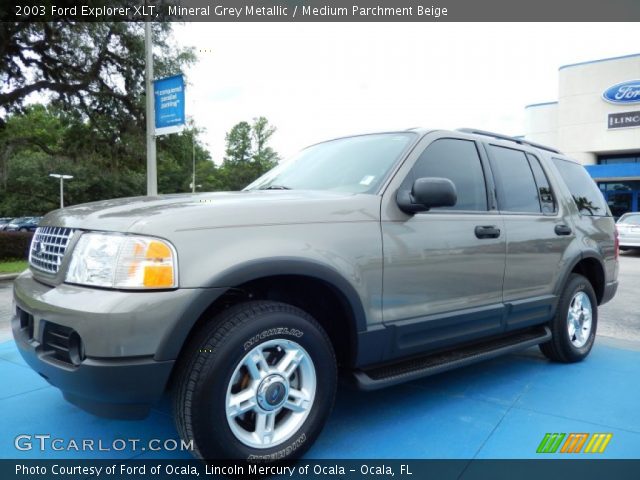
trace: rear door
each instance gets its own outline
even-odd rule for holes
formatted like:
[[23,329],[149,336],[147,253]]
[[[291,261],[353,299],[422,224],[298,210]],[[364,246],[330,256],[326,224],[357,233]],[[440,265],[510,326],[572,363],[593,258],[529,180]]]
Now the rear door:
[[550,318],[555,301],[554,288],[559,277],[564,272],[563,265],[564,253],[575,236],[572,226],[559,210],[554,191],[537,153],[488,142],[486,146],[495,180],[498,206],[504,221],[506,237],[506,265],[504,279],[503,297],[507,310],[506,322],[508,330],[524,327]]
[[[484,152],[476,141],[445,132],[429,134],[416,149],[385,192],[381,216],[384,254],[383,265],[383,316],[385,325],[395,330],[395,356],[421,352],[497,333],[503,330],[502,319],[503,314],[502,293],[506,246],[502,218],[494,207],[493,189]],[[429,211],[408,215],[399,209],[395,200],[397,192],[402,189],[410,189],[415,179],[423,177],[442,177],[450,179],[457,188],[458,204],[449,208],[434,208]]]

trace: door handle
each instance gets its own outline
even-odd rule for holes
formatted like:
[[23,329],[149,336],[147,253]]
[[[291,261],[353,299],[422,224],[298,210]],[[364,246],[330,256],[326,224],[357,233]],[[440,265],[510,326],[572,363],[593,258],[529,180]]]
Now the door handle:
[[487,226],[475,226],[475,233],[476,237],[480,239],[493,238],[498,238],[500,235],[500,229],[492,225]]
[[563,224],[559,224],[555,226],[554,230],[557,235],[564,236],[569,235],[573,232],[569,226]]

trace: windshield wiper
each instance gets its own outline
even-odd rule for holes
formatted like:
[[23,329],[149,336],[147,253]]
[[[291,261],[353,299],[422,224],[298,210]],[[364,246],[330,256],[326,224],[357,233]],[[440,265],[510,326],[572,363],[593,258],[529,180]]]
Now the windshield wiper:
[[291,190],[291,188],[283,185],[270,185],[267,187],[260,188],[260,190]]

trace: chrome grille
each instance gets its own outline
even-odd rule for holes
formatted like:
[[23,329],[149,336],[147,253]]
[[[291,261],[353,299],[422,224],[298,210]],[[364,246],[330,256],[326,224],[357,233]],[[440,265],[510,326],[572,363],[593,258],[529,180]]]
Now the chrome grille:
[[75,231],[69,228],[47,226],[37,228],[31,243],[29,257],[29,262],[31,266],[38,270],[54,274],[58,272],[68,245]]

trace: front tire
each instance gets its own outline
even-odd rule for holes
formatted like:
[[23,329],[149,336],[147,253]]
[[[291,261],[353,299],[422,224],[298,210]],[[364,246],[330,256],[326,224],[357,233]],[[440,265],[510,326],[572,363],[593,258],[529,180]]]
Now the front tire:
[[333,407],[337,382],[337,369],[335,355],[329,339],[322,327],[306,312],[287,304],[269,301],[253,301],[234,306],[215,317],[195,334],[181,357],[174,394],[174,414],[179,433],[185,441],[193,440],[196,455],[204,459],[268,460],[293,459],[303,454],[316,439]]
[[596,334],[598,314],[597,309],[597,299],[591,283],[584,276],[577,274],[571,274],[566,284],[559,301],[555,316],[550,323],[553,339],[540,345],[540,349],[545,356],[553,361],[567,363],[577,362],[586,358],[592,349]]

